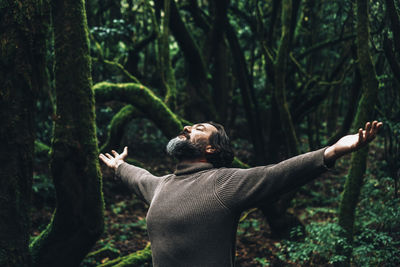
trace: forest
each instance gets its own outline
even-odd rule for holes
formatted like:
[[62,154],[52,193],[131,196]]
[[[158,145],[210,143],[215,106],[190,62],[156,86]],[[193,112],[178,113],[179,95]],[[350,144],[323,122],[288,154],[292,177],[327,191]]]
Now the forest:
[[369,121],[377,120],[383,122],[377,138],[367,146],[338,160],[333,168],[305,186],[284,195],[272,203],[266,203],[243,212],[239,220],[236,241],[236,266],[400,266],[400,3],[396,0],[266,0],[9,0],[0,1],[0,266],[152,266],[151,247],[146,230],[147,205],[129,191],[99,159],[99,154],[130,147],[127,162],[161,176],[174,172],[177,161],[167,155],[165,147],[185,126],[200,122],[214,121],[224,125],[235,153],[233,168],[245,168],[273,164],[297,155],[332,145],[344,135],[355,133]]

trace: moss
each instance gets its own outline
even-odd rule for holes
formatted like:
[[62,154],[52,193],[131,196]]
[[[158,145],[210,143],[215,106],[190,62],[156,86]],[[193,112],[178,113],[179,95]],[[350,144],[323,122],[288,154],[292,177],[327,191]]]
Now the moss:
[[166,90],[165,102],[171,110],[176,110],[177,93],[175,76],[170,57],[169,40],[169,32],[170,10],[170,1],[164,1],[164,10],[163,25],[162,30],[163,28],[162,36],[159,40],[161,65],[162,73],[162,79],[164,86]]
[[34,152],[36,156],[42,157],[46,157],[48,156],[50,151],[50,147],[47,145],[37,140],[35,140],[34,145]]
[[131,105],[126,105],[116,114],[114,116],[111,121],[106,142],[103,144],[100,150],[103,152],[107,152],[112,149],[116,149],[118,146],[123,134],[123,129],[126,124],[132,119],[141,115],[141,113],[136,108]]
[[91,81],[91,69],[88,44],[88,36],[84,6],[84,2],[80,0],[69,1],[63,0],[52,1],[52,10],[54,31],[55,70],[57,117],[54,125],[51,155],[51,171],[56,191],[57,207],[52,220],[45,230],[31,243],[31,250],[34,261],[34,266],[78,266],[102,233],[104,225],[103,218],[103,206],[102,185],[98,159],[98,151],[95,124],[94,99]]
[[289,53],[291,39],[293,34],[290,30],[292,7],[292,0],[284,0],[282,3],[282,11],[281,15],[282,21],[281,37],[277,55],[274,63],[275,83],[274,94],[278,109],[281,123],[281,129],[285,136],[286,147],[287,147],[289,156],[294,156],[300,154],[299,146],[295,130],[291,116],[286,98],[286,86],[285,82],[287,70],[287,57]]
[[[364,0],[357,0],[357,7],[356,11],[357,21],[357,50],[359,63],[358,64],[360,70],[363,87],[363,91],[361,99],[358,106],[354,124],[357,129],[364,126],[364,123],[371,120],[373,116],[375,103],[377,96],[378,88],[378,84],[368,45],[369,35],[369,26],[367,9],[368,1]],[[339,225],[344,228],[346,237],[351,244],[353,240],[353,231],[355,216],[355,211],[359,198],[360,193],[363,183],[368,153],[368,146],[352,154],[350,166],[340,204],[339,211]],[[347,252],[348,260],[350,255]]]
[[123,257],[120,257],[116,259],[109,261],[100,265],[97,266],[99,267],[105,267],[112,266],[116,267],[133,266],[141,266],[142,264],[151,262],[151,252],[150,243],[148,243],[148,244],[143,250],[137,251],[133,253]]
[[175,113],[170,110],[166,104],[149,89],[141,84],[129,83],[124,83],[118,84],[105,82],[101,82],[93,86],[97,103],[98,102],[103,102],[111,100],[116,100],[131,104],[144,114],[148,119],[152,120],[167,137],[170,138],[176,135],[183,127],[182,123]]
[[249,168],[251,167],[247,164],[241,161],[236,157],[234,157],[234,159],[232,163],[232,167],[237,168],[242,168],[247,169],[245,168]]
[[107,245],[97,250],[90,253],[86,256],[84,261],[82,265],[86,265],[84,264],[87,263],[91,265],[96,262],[100,262],[104,260],[105,259],[113,259],[117,258],[120,254],[120,251],[117,249],[107,244]]
[[88,254],[87,257],[116,257],[119,255],[120,251],[117,249],[112,247],[106,246],[99,249]]

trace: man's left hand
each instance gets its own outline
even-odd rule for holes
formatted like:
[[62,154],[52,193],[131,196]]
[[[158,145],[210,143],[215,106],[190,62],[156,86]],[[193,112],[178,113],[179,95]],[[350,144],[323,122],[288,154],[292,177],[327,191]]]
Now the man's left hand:
[[378,130],[382,127],[383,123],[376,121],[371,122],[373,123],[367,122],[365,125],[365,129],[360,128],[357,134],[349,135],[343,137],[339,140],[333,145],[327,148],[324,155],[327,162],[333,161],[342,156],[357,150],[363,147],[370,142],[376,137]]

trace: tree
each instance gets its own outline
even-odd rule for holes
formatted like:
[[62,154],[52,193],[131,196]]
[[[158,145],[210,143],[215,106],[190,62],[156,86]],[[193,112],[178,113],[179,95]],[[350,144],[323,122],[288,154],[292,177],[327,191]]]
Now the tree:
[[99,237],[103,230],[103,201],[101,189],[101,177],[98,160],[98,152],[95,126],[94,99],[92,87],[88,37],[84,1],[80,0],[69,1],[65,0],[52,1],[52,15],[54,29],[55,70],[57,114],[56,113],[51,152],[51,173],[55,184],[57,199],[57,205],[51,221],[47,228],[31,243],[31,249],[34,266],[78,266]]
[[0,37],[1,48],[0,53],[0,78],[2,85],[0,92],[0,159],[1,163],[0,168],[0,266],[30,266],[31,260],[28,248],[30,225],[31,192],[33,167],[34,131],[35,100],[42,84],[45,47],[44,39],[46,2],[44,1],[39,4],[35,1],[28,0],[23,2],[9,1],[2,1],[0,8],[0,28],[2,33]]
[[[372,61],[369,46],[370,35],[368,13],[368,0],[357,0],[356,10],[357,22],[356,26],[357,36],[357,43],[358,65],[359,66],[363,90],[361,99],[358,106],[354,124],[356,128],[361,128],[365,122],[370,120],[373,116],[378,90],[378,82],[376,75],[375,68]],[[365,174],[368,151],[368,145],[360,150],[352,154],[351,159],[350,168],[348,172],[339,210],[339,225],[343,227],[345,231],[345,236],[350,243],[353,241],[353,235],[355,216],[355,212],[356,206],[359,200],[360,191],[363,184],[364,173]]]

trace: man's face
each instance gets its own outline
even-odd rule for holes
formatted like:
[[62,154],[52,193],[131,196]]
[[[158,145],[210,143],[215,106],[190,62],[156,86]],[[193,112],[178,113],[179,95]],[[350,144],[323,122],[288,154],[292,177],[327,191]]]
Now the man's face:
[[203,157],[207,150],[211,149],[209,145],[209,138],[213,132],[216,132],[217,130],[213,125],[206,123],[201,123],[191,126],[185,126],[182,132],[178,136],[168,142],[167,151],[170,155],[175,157],[179,160],[192,159],[199,158]]

